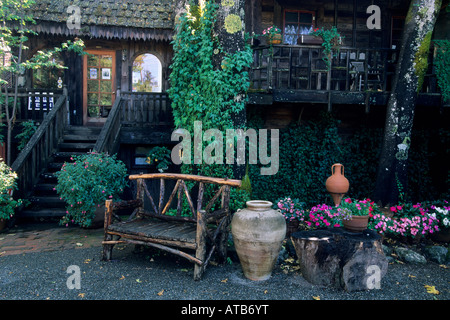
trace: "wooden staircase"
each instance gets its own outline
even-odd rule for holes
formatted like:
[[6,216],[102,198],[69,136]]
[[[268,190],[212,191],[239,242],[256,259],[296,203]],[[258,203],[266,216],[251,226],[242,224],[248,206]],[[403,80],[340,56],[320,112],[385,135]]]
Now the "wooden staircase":
[[37,218],[52,217],[61,217],[65,215],[65,203],[58,195],[55,189],[57,182],[55,172],[59,171],[65,162],[71,162],[72,155],[81,155],[93,150],[102,127],[67,126],[64,131],[62,141],[58,144],[56,153],[54,152],[45,170],[40,175],[38,182],[33,186],[31,194],[28,198],[29,204],[19,215],[24,218],[33,217]]

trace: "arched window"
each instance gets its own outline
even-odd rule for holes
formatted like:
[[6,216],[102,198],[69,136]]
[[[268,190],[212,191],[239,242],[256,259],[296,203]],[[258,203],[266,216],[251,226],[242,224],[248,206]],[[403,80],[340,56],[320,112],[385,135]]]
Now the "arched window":
[[[62,88],[62,84],[64,81],[64,69],[55,67],[44,67],[33,70],[32,79],[32,87],[35,89],[53,89]],[[58,55],[54,57],[52,62],[64,67],[64,63],[62,57]]]
[[160,60],[155,56],[151,54],[145,53],[147,54],[142,54],[135,58],[133,62],[132,69],[132,92],[162,92],[162,66]]

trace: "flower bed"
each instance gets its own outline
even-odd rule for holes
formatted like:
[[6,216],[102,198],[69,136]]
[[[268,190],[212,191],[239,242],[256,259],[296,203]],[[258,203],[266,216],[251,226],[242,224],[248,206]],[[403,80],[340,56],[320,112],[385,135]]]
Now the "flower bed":
[[399,204],[390,208],[388,213],[383,213],[381,209],[370,199],[358,200],[348,198],[344,199],[341,205],[336,207],[325,204],[316,205],[309,209],[305,209],[303,204],[297,199],[286,198],[278,200],[276,208],[283,214],[287,221],[293,221],[298,220],[305,229],[316,229],[343,226],[343,219],[348,218],[349,212],[353,212],[359,208],[369,215],[369,223],[368,228],[374,230],[381,235],[393,236],[406,241],[413,239],[417,239],[431,235],[442,229],[450,227],[450,221],[449,217],[450,207],[447,201],[411,204],[407,203]]

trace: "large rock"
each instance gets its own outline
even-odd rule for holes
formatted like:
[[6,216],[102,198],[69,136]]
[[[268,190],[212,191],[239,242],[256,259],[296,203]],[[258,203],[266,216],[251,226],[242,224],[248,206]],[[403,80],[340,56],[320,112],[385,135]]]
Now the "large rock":
[[330,228],[330,229],[307,231],[300,231],[292,234],[291,236],[298,258],[302,275],[311,284],[339,287],[349,291],[355,291],[381,288],[381,280],[387,272],[388,263],[382,248],[382,242],[380,236],[370,230],[366,230],[361,233],[353,233],[345,231],[343,228]]
[[394,250],[397,255],[399,259],[405,262],[415,264],[425,264],[427,263],[426,258],[422,255],[410,249],[402,247],[398,247],[394,249]]
[[443,264],[447,263],[448,250],[446,247],[440,246],[429,246],[424,249],[424,253],[427,258],[431,261],[435,262],[439,264]]

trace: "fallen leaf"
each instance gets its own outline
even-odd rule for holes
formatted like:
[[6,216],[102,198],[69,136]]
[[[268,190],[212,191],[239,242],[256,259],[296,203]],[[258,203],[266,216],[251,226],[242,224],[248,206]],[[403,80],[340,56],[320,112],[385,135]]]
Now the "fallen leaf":
[[411,278],[416,278],[416,276],[409,274],[408,277]]
[[449,267],[445,265],[439,265],[439,267],[446,269]]
[[288,258],[284,260],[284,261],[288,263],[294,263],[294,259],[291,257]]
[[90,259],[87,259],[83,262],[86,264],[90,264],[88,263],[92,260]]
[[220,281],[223,283],[227,283],[228,279],[228,278],[225,279]]
[[141,283],[142,281],[140,279],[136,279],[136,282]]
[[313,296],[311,297],[315,300],[320,300],[320,296]]
[[76,243],[76,246],[80,247],[84,245],[81,243]]
[[120,279],[119,277],[119,280],[124,280],[125,278],[125,276],[123,274]]
[[164,289],[162,290],[156,294],[159,296],[162,296],[164,292]]
[[425,289],[426,287],[427,293],[433,294],[437,294],[436,295],[440,293],[435,287],[435,286],[424,285]]
[[268,290],[264,290],[264,294],[267,294],[268,292]]
[[80,293],[79,292],[78,297],[84,298],[85,297],[85,293]]
[[180,269],[180,271],[185,272],[189,272],[189,270],[187,269]]

